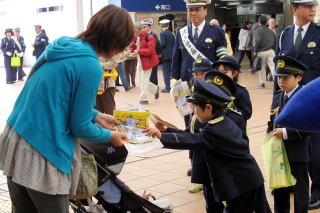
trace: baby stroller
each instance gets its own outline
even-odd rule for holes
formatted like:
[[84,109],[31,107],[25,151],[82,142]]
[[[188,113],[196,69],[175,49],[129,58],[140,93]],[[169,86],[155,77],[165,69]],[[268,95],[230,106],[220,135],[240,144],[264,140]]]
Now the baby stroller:
[[[94,154],[98,169],[99,192],[94,197],[103,208],[100,212],[115,213],[164,213],[169,212],[144,199],[131,190],[128,186],[117,177],[121,170],[124,164],[128,153],[125,147],[115,147],[110,143],[95,143],[81,139],[81,148],[87,153]],[[84,207],[87,206],[93,206],[89,199],[87,200],[69,200],[69,204],[75,213],[80,213],[95,212]]]

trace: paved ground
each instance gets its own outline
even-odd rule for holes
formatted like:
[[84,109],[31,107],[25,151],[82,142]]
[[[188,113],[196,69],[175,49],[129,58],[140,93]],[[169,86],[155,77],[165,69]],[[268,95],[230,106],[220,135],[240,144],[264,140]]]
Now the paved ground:
[[[124,181],[136,192],[141,195],[144,189],[146,189],[158,198],[169,199],[172,203],[176,212],[181,213],[201,213],[205,212],[203,195],[202,192],[191,194],[186,190],[190,185],[190,178],[186,176],[186,172],[190,164],[188,157],[188,151],[182,151],[163,149],[143,156],[135,157],[129,157],[119,177]],[[249,91],[253,105],[253,115],[247,124],[251,131],[250,140],[250,148],[264,173],[264,168],[261,151],[261,146],[264,136],[269,113],[272,95],[271,91],[272,85],[268,82],[265,89],[259,89],[256,87],[258,74],[252,75],[247,69],[243,69],[240,78],[240,82],[246,85]],[[13,85],[8,85],[4,84],[5,80],[4,69],[0,67],[0,130],[3,129],[6,119],[11,110],[17,96],[23,85],[23,81]],[[162,118],[182,128],[183,128],[183,121],[177,111],[168,94],[161,94],[157,101],[150,95],[149,100],[150,104],[145,108],[157,114]],[[124,88],[118,88],[121,90],[116,95],[117,108],[126,107],[128,103],[133,104],[137,104],[139,99],[139,88],[135,88],[128,92],[124,92]],[[5,177],[0,174],[0,212],[10,212],[10,201],[7,190]],[[267,194],[270,205],[273,206],[272,196],[267,188]],[[163,87],[162,73],[159,71],[159,77],[160,87]],[[314,213],[320,213],[320,211],[308,211]]]

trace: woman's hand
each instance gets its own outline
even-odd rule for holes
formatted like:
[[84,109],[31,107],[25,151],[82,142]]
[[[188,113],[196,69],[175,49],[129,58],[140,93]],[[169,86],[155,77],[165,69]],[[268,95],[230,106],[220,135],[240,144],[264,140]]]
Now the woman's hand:
[[162,135],[160,131],[158,129],[154,128],[146,127],[142,127],[142,129],[145,133],[146,131],[146,136],[156,137],[160,139],[161,139]]
[[113,131],[112,130],[111,136],[109,140],[113,145],[117,147],[122,146],[123,146],[123,141],[121,140],[127,139],[127,136],[125,134]]
[[166,131],[168,127],[160,122],[157,122],[156,124],[156,128],[161,132],[165,132]]
[[98,115],[97,115],[95,120],[96,124],[97,124],[106,129],[113,130],[115,130],[115,125],[120,124],[120,122],[116,120],[113,116],[99,112]]

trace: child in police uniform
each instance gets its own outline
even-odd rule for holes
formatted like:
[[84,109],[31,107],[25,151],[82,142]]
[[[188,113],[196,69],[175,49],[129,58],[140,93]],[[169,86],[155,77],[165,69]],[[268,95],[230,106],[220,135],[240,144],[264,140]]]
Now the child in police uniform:
[[227,201],[225,213],[254,213],[270,213],[271,211],[266,199],[264,187],[264,182],[262,174],[254,158],[248,151],[248,140],[243,135],[242,131],[225,115],[224,111],[227,105],[231,101],[230,97],[220,90],[216,85],[195,78],[191,96],[187,100],[193,104],[196,116],[201,123],[205,124],[201,132],[197,133],[190,133],[189,129],[184,131],[162,127],[162,132],[154,128],[144,128],[148,135],[158,137],[166,148],[179,149],[200,149],[203,153],[209,174],[209,178],[213,187],[213,192],[216,202]]
[[[268,127],[267,132],[272,132],[274,136],[283,139],[291,170],[292,175],[296,178],[297,182],[294,187],[294,213],[303,213],[308,211],[309,193],[309,188],[308,165],[309,159],[308,136],[307,134],[295,129],[280,126],[275,123],[275,119],[285,106],[288,101],[301,87],[298,83],[301,81],[303,72],[308,69],[306,66],[290,56],[276,56],[274,59],[277,66],[275,76],[277,76],[278,84],[280,86],[281,90],[274,94],[271,110],[270,120],[268,123]],[[274,206],[275,212],[282,212],[289,213],[290,209],[290,187],[274,189]]]
[[224,73],[234,80],[237,86],[237,89],[233,103],[238,111],[240,111],[245,120],[245,123],[251,118],[252,114],[252,104],[250,98],[249,93],[245,87],[238,82],[238,78],[240,71],[240,66],[239,62],[237,58],[233,56],[226,56],[221,58],[217,61],[213,63],[213,67],[218,71]]

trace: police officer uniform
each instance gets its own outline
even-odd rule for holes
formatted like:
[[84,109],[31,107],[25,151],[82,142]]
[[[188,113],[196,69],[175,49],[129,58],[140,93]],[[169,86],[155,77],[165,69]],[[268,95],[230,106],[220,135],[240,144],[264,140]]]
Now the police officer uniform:
[[[236,90],[235,98],[233,102],[237,111],[241,112],[242,115],[245,121],[245,124],[247,124],[247,120],[251,119],[252,113],[252,105],[249,93],[245,86],[239,83],[237,78],[233,80],[235,80],[237,89]],[[221,58],[217,61],[213,63],[213,67],[217,68],[221,65],[225,65],[234,69],[238,71],[239,74],[240,70],[241,67],[237,58],[233,56],[226,56]]]
[[[11,57],[13,54],[15,49],[15,45],[13,39],[6,36],[1,41],[1,50],[3,54],[4,58],[4,64],[6,72],[6,82],[7,84],[11,84],[15,82],[15,74],[13,68],[12,66],[11,68]],[[5,30],[5,36],[6,34],[7,33],[11,33],[11,37],[13,34],[13,32],[11,28],[9,28]]]
[[211,104],[217,113],[214,116],[203,128],[201,132],[193,134],[188,132],[191,130],[181,131],[177,130],[170,133],[162,133],[161,141],[166,148],[181,149],[198,149],[202,151],[207,167],[209,175],[208,178],[213,187],[214,198],[216,202],[227,201],[226,213],[239,213],[239,209],[243,213],[252,213],[271,212],[265,196],[263,176],[254,158],[248,151],[248,141],[244,138],[241,130],[222,112],[217,111],[224,109],[231,100],[231,98],[215,85],[195,78],[194,83],[194,88],[191,95],[187,101],[197,104],[202,103]]
[[[34,43],[34,47],[33,56],[35,56],[37,60],[44,51],[46,47],[49,43],[49,40],[47,36],[44,32],[39,32],[41,33],[37,34]],[[35,28],[41,28],[41,26],[39,25],[35,25]]]
[[169,92],[171,88],[170,87],[171,70],[172,58],[172,51],[174,46],[175,38],[175,37],[171,30],[169,30],[169,26],[170,20],[166,19],[159,21],[161,27],[167,27],[167,29],[164,29],[160,34],[160,41],[162,49],[162,68],[165,85],[165,89],[161,91],[164,92]]
[[[195,27],[192,23],[187,26],[187,40],[182,38],[182,33],[184,28],[178,30],[176,36],[175,42],[173,50],[172,65],[172,78],[177,80],[181,79],[183,81],[190,81],[192,75],[191,68],[192,70],[192,65],[195,60],[190,54],[195,53],[194,47],[212,62],[218,60],[222,55],[226,55],[226,43],[224,30],[219,27],[214,25],[211,25],[204,20],[202,24],[197,27],[203,26],[202,32],[196,36],[198,37],[195,42]],[[188,0],[186,4],[187,8],[200,7],[204,7],[211,2],[207,0]],[[193,47],[190,47],[190,53],[187,49],[188,47],[184,44],[187,43],[187,45],[189,41]],[[201,57],[195,58],[197,59]]]
[[[280,36],[278,45],[277,46],[277,55],[286,55],[291,56],[295,58],[299,61],[306,65],[309,68],[303,74],[302,80],[300,83],[304,85],[316,78],[320,76],[320,25],[313,22],[310,22],[302,27],[302,41],[297,43],[300,43],[299,47],[296,47],[296,39],[299,33],[299,27],[295,25],[290,26],[284,30]],[[318,154],[320,151],[320,140],[319,142],[320,135],[319,133],[315,133],[310,136],[310,150],[311,154],[310,169],[310,175],[312,182],[311,188],[311,192],[310,207],[320,208],[320,155]],[[298,4],[307,5],[317,5],[317,0],[291,0],[291,4],[300,5]],[[275,80],[275,91],[279,89]]]
[[[23,37],[19,35],[18,37],[16,36],[13,37],[13,39],[15,43],[15,51],[20,58],[21,62],[21,66],[17,67],[12,68],[15,69],[18,74],[18,80],[23,80],[23,77],[26,76],[25,72],[23,70],[23,56],[25,52],[26,46]],[[20,28],[16,28],[15,27],[14,32],[20,32]]]
[[[296,88],[289,92],[281,91],[275,94],[272,102],[270,120],[268,123],[268,127],[267,132],[271,132],[276,128],[283,128],[283,139],[285,148],[288,158],[292,174],[296,178],[297,182],[293,187],[294,189],[294,212],[297,213],[308,212],[309,193],[308,164],[309,158],[308,135],[295,129],[285,128],[276,124],[274,120],[286,104],[301,87],[299,84]],[[275,59],[277,66],[275,76],[279,76],[302,75],[307,68],[306,66],[290,56],[276,56]],[[274,189],[274,202],[275,212],[288,213],[290,212],[290,187],[285,187],[287,188]]]

